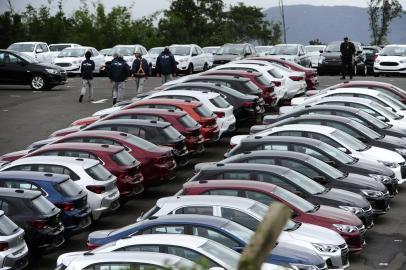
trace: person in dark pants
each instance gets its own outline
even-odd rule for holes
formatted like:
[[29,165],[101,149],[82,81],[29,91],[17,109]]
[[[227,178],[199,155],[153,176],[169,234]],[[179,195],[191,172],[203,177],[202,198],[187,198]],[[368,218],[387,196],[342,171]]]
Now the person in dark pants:
[[344,42],[341,43],[340,48],[342,64],[342,75],[341,79],[345,79],[347,73],[350,77],[351,80],[353,76],[353,58],[355,54],[355,47],[353,43],[349,41],[348,37],[344,37]]
[[132,68],[131,72],[135,79],[136,87],[135,91],[135,95],[136,97],[138,93],[143,91],[144,82],[148,77],[149,71],[149,67],[148,63],[146,59],[142,58],[141,52],[137,51],[135,53],[135,60],[133,61]]
[[109,76],[112,86],[113,105],[119,101],[123,101],[125,88],[125,81],[130,75],[130,67],[126,62],[119,54],[115,53],[114,52],[113,59],[110,65]]
[[172,74],[174,77],[176,76],[177,66],[175,59],[173,55],[170,51],[168,47],[165,47],[164,51],[158,56],[156,63],[156,67],[157,77],[161,76],[162,85],[168,81],[172,80]]
[[82,102],[83,100],[84,95],[88,92],[89,101],[93,101],[93,72],[95,69],[95,65],[94,61],[90,59],[92,55],[90,51],[86,51],[85,56],[86,59],[81,63],[81,68],[82,86],[80,95],[79,100],[79,102]]

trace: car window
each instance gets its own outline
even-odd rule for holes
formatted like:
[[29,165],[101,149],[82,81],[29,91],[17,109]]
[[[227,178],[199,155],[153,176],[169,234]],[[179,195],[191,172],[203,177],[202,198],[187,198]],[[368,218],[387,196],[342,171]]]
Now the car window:
[[162,109],[173,110],[179,110],[177,111],[181,110],[181,109],[175,106],[171,105],[157,104],[158,105],[154,105],[154,108]]
[[246,190],[245,193],[245,197],[259,202],[263,204],[268,205],[273,202],[275,202],[275,200],[270,196],[264,193],[256,191]]
[[279,131],[281,132],[277,132],[271,135],[278,136],[291,136],[302,137],[302,132],[300,131]]
[[209,268],[219,266],[205,256],[193,250],[186,248],[178,246],[168,246],[167,249],[167,253],[181,257],[185,258],[198,264],[203,264],[207,263]]
[[196,47],[193,47],[192,54],[198,55],[198,52]]
[[278,176],[272,174],[264,173],[257,173],[257,180],[263,182],[271,183],[273,184],[292,191],[293,190],[297,190],[297,188],[292,184],[288,181]]
[[0,180],[0,187],[5,188],[11,188],[29,190],[40,191],[43,193],[42,189],[40,188],[36,185],[29,182],[22,181],[4,180]]
[[351,107],[361,109],[367,113],[375,117],[379,116],[383,116],[381,114],[374,110],[362,104],[354,103],[350,103]]
[[75,157],[80,158],[97,159],[99,158],[95,155],[91,153],[83,151],[60,151],[59,154],[61,156]]
[[281,162],[281,166],[289,168],[298,172],[305,175],[310,178],[313,178],[319,175],[319,173],[313,169],[299,162],[293,160],[289,160],[283,159],[279,162]]
[[325,161],[329,161],[330,159],[330,158],[321,152],[311,148],[301,145],[293,145],[292,148],[293,151],[296,152],[307,154],[320,160]]
[[221,216],[226,219],[231,220],[252,230],[255,231],[257,226],[259,222],[258,220],[245,213],[238,210],[226,207],[222,207],[221,210]]
[[98,164],[94,166],[87,169],[85,169],[86,173],[94,179],[100,181],[106,181],[112,178],[112,174],[107,170],[100,164]]
[[22,63],[23,61],[23,60],[16,56],[12,54],[4,52],[0,52],[0,63],[3,64],[13,64]]
[[204,194],[209,195],[214,195],[231,196],[235,196],[233,197],[239,196],[239,190],[225,189],[219,189],[215,190],[211,190],[204,193]]
[[139,114],[137,115],[124,115],[114,118],[117,119],[139,119],[146,120],[159,121],[166,122],[166,120],[156,115],[145,115]]
[[7,215],[14,214],[9,210],[11,210],[8,202],[4,200],[1,200],[0,198],[0,210],[1,210]]
[[19,227],[5,215],[1,215],[0,218],[0,236],[7,236],[12,235],[17,232]]
[[288,149],[288,145],[286,144],[280,144],[274,143],[276,144],[266,144],[258,146],[257,150],[274,150],[287,151]]
[[250,172],[224,172],[222,178],[223,179],[243,180],[250,180],[252,177]]
[[212,216],[213,214],[213,207],[209,206],[190,206],[188,207],[183,207],[178,209],[173,213],[176,214],[192,214],[205,215]]
[[91,50],[92,54],[92,57],[94,57],[99,55],[98,51],[92,48]]
[[341,123],[335,122],[327,122],[327,126],[333,127],[342,131],[356,138],[362,137],[366,137],[361,134],[361,133],[356,131]]
[[159,253],[160,251],[159,245],[134,245],[132,246],[123,247],[115,251],[130,251],[147,252],[154,252]]
[[168,269],[157,265],[144,263],[122,262],[106,262],[104,263],[99,263],[92,265],[88,266],[85,268],[82,269],[84,270],[161,270]]
[[124,149],[114,154],[111,158],[118,164],[122,166],[130,166],[136,163],[136,159]]
[[45,44],[40,44],[40,46],[43,51],[44,52],[48,52],[48,46]]
[[230,248],[234,248],[239,246],[239,243],[232,239],[232,238],[212,229],[199,226],[194,226],[193,225],[192,230],[193,235],[198,236],[209,239],[221,244]]
[[74,173],[74,172],[67,168],[62,166],[54,165],[40,164],[38,165],[37,166],[37,171],[44,172],[46,172],[58,174],[62,174],[70,176],[73,181],[81,179]]
[[148,234],[185,234],[185,226],[179,225],[175,225],[171,226],[167,225],[168,226],[159,226],[153,227],[147,230],[149,231]]
[[274,158],[255,158],[247,160],[248,163],[260,164],[275,165],[276,165],[276,159]]
[[308,132],[307,135],[308,138],[310,138],[318,140],[326,143],[332,146],[337,147],[342,147],[342,145],[341,145],[334,140],[324,135],[317,133],[312,132]]
[[5,170],[7,171],[31,171],[32,169],[32,165],[19,165],[11,167],[7,169]]
[[395,93],[387,89],[378,87],[372,87],[372,89],[374,89],[384,93],[392,97],[393,98],[398,99],[396,100],[401,100],[401,97]]

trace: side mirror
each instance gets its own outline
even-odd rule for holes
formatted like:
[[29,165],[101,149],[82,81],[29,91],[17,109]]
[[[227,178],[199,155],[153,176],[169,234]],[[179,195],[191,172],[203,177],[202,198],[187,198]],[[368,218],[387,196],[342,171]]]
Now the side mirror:
[[348,153],[347,149],[343,147],[338,147],[338,151],[339,150],[345,153]]
[[384,122],[388,122],[388,119],[387,121],[386,117],[379,115],[381,116],[377,116],[377,120],[378,119]]
[[314,177],[313,180],[321,184],[326,184],[328,183],[327,179],[323,176],[319,176],[321,175]]
[[194,53],[190,56],[194,57],[192,56],[197,56],[199,54]]
[[37,50],[36,48],[36,53],[42,53],[44,51],[42,49],[38,48]]
[[337,166],[335,162],[331,160],[329,160],[325,162],[327,164],[331,166],[336,167]]
[[246,56],[251,55],[251,53],[246,52],[244,55],[244,57],[248,57]]
[[359,138],[356,138],[362,142],[367,143],[367,139],[364,137],[357,137]]

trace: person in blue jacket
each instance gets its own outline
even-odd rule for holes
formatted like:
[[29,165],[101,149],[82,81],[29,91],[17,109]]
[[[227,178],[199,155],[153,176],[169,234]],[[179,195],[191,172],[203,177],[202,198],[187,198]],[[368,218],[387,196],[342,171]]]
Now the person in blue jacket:
[[110,65],[109,76],[112,86],[113,105],[119,101],[123,101],[125,92],[125,83],[126,79],[130,76],[130,67],[126,62],[118,53],[114,53],[113,55],[113,59]]
[[172,74],[174,77],[176,76],[177,66],[175,59],[173,55],[170,51],[168,47],[165,47],[164,51],[157,57],[156,66],[157,77],[161,76],[162,84],[163,84],[168,81],[172,80]]
[[79,100],[79,102],[82,102],[83,100],[84,95],[88,92],[89,101],[93,101],[93,72],[95,69],[95,64],[93,60],[91,60],[92,53],[90,51],[86,51],[85,56],[86,59],[81,63],[81,68],[82,86],[80,95]]
[[142,58],[142,54],[138,50],[134,52],[135,58],[132,65],[132,74],[135,80],[136,85],[135,90],[135,97],[140,91],[142,93],[145,80],[148,78],[149,70],[149,65],[146,59]]

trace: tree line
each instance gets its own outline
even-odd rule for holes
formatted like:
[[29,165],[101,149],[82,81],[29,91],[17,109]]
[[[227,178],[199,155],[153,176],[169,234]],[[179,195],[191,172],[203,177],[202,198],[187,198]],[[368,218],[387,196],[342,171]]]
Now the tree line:
[[280,24],[276,22],[269,22],[261,8],[246,5],[242,3],[227,8],[222,0],[174,0],[168,9],[140,19],[132,19],[132,6],[115,6],[108,12],[102,3],[97,1],[92,2],[82,1],[80,6],[70,14],[65,13],[63,7],[63,0],[57,0],[57,10],[53,12],[50,7],[53,0],[48,0],[49,4],[35,8],[31,5],[27,6],[23,12],[18,13],[14,12],[10,2],[10,10],[0,15],[0,48],[6,48],[12,43],[20,41],[44,41],[48,43],[61,43],[66,42],[92,46],[99,49],[112,47],[118,43],[123,44],[141,44],[148,48],[176,43],[195,43],[202,46],[219,45],[229,42],[255,42],[266,45],[279,43],[282,34]]

